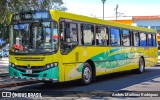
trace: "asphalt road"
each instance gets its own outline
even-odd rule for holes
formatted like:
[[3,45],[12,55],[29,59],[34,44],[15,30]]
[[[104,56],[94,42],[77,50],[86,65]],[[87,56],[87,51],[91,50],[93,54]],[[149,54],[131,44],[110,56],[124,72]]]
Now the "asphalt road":
[[[151,91],[160,92],[160,67],[149,67],[151,68],[146,68],[146,70],[144,73],[140,74],[134,74],[130,72],[120,73],[108,75],[97,77],[96,81],[89,85],[85,86],[79,86],[79,81],[75,81],[62,83],[55,83],[51,85],[40,83],[29,85],[21,86],[17,87],[5,88],[1,89],[0,91],[12,91],[29,92],[35,92],[42,93],[42,96],[48,97],[53,96],[53,94],[60,96],[59,93],[62,96],[70,95],[68,91],[72,94],[77,92],[78,93],[89,93],[98,91],[101,92],[120,91]],[[67,91],[67,95],[66,92],[63,91]],[[160,97],[160,94],[159,95]]]

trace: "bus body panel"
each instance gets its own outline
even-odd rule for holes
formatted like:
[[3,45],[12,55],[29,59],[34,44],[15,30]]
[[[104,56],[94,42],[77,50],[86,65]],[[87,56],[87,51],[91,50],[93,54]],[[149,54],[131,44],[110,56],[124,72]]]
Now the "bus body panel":
[[[47,79],[52,78],[56,80],[59,80],[59,68],[60,67],[56,66],[53,68],[49,69],[45,69],[46,65],[49,64],[53,63],[53,61],[55,62],[59,62],[59,60],[55,58],[59,58],[55,56],[57,55],[48,55],[50,56],[42,55],[37,55],[39,56],[33,55],[25,55],[27,56],[21,55],[22,56],[18,55],[15,56],[11,55],[10,55],[10,63],[15,64],[13,65],[17,67],[13,67],[9,66],[10,77],[11,76],[19,77],[24,78],[28,78],[26,79],[32,78],[36,78],[40,80],[42,80],[42,78],[46,78]],[[30,69],[34,72],[30,72],[33,74],[31,75],[32,74],[27,74],[27,73],[25,69],[27,66],[29,70]],[[42,70],[37,70],[39,68]],[[20,71],[16,70],[18,69],[22,71]]]
[[[129,47],[125,48],[117,47],[80,47],[82,52],[81,53],[81,61],[84,62],[88,60],[92,60],[94,62],[96,69],[96,75],[101,75],[116,72],[125,71],[130,70],[137,69],[139,65],[139,59],[140,57],[144,57],[145,63],[147,67],[156,64],[157,60],[156,58],[156,54],[154,55],[155,57],[148,57],[150,54],[150,49],[147,49],[145,53],[142,52],[144,52],[144,48],[134,48]],[[65,72],[65,81],[73,80],[81,78],[81,74],[83,66],[83,63],[78,63],[78,61],[76,65],[73,61],[73,63],[69,62],[71,63],[66,64],[65,69],[68,72]],[[156,48],[152,49],[152,50],[156,52]],[[71,56],[71,55],[67,57],[70,58]],[[106,49],[103,49],[104,48]],[[73,57],[74,59],[74,56]]]

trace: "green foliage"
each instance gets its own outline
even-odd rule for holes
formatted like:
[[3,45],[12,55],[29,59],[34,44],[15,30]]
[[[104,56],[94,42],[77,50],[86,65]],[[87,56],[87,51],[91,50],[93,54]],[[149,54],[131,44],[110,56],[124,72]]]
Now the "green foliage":
[[65,11],[68,9],[65,7],[61,5],[63,5],[63,1],[61,0],[0,0],[0,24],[7,25],[9,24],[10,19],[10,15],[16,13],[21,12],[19,11],[32,10],[46,10],[53,9]]

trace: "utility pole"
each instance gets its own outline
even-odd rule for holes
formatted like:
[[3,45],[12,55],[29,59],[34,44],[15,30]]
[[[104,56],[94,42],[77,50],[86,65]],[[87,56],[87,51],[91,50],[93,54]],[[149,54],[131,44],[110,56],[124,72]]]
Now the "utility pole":
[[103,6],[103,21],[104,19],[104,4],[106,1],[107,0],[102,0]]
[[118,4],[117,3],[115,10],[116,16],[116,20],[117,22],[118,11],[117,12],[118,6]]

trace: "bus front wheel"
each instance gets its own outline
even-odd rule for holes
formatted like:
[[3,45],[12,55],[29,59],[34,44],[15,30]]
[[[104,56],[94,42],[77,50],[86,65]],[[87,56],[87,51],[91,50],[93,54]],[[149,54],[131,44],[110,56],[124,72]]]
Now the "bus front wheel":
[[92,79],[92,72],[91,65],[89,63],[85,63],[82,71],[82,85],[87,85],[91,83]]

